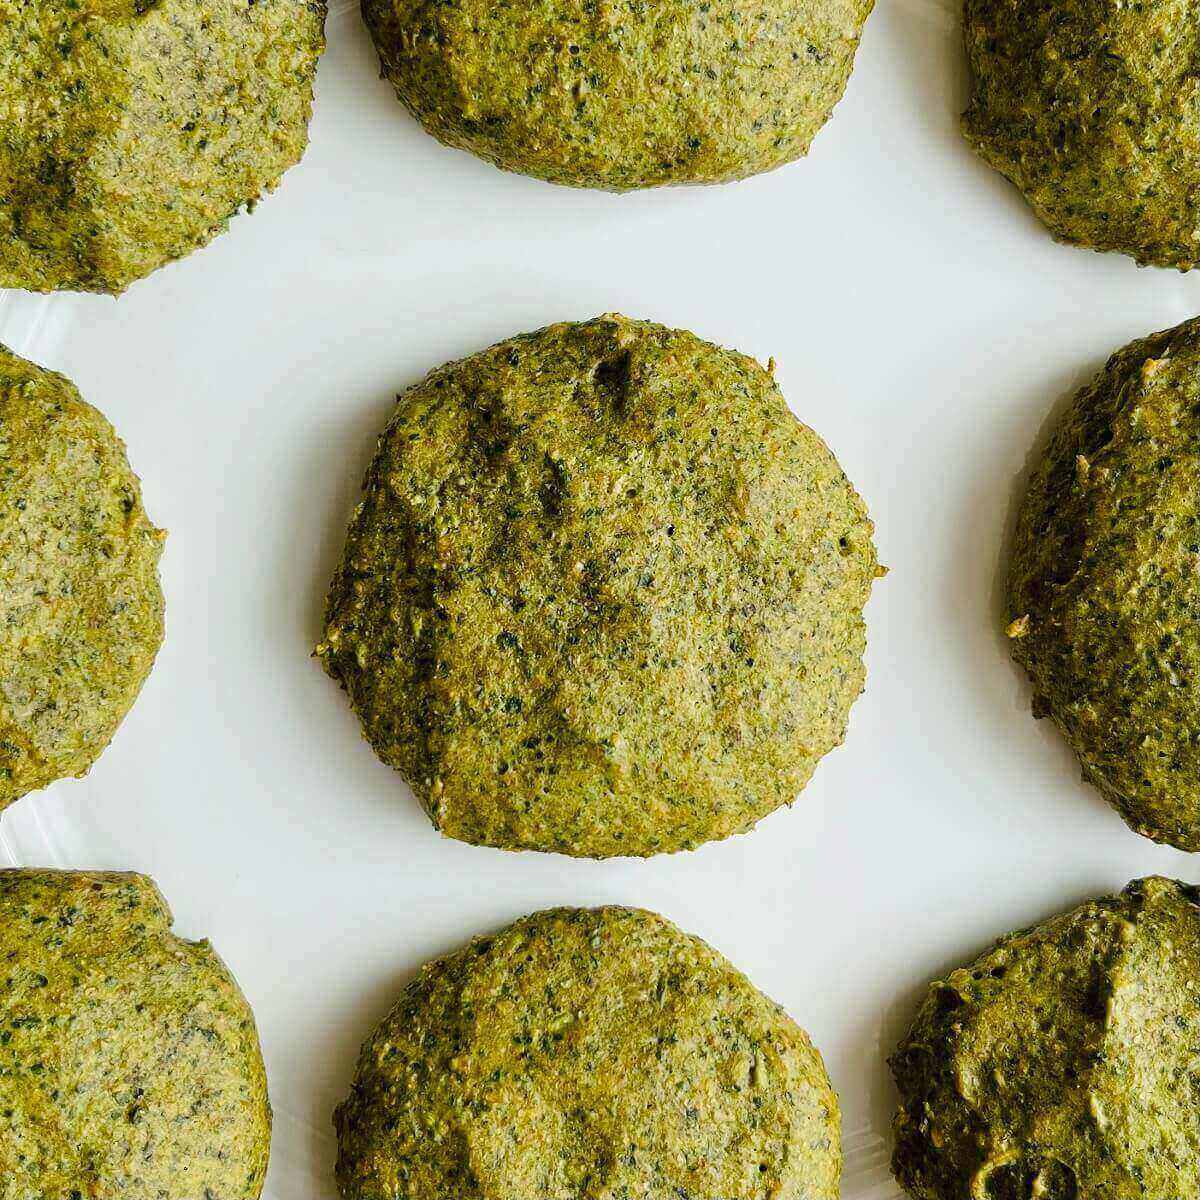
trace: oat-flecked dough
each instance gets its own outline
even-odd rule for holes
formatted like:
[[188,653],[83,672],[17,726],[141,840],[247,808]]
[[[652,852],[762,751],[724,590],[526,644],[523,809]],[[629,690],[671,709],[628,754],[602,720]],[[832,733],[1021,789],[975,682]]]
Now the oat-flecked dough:
[[1021,190],[1039,218],[1059,240],[1103,251],[1120,251],[1145,264],[1191,269],[1200,257],[1200,80],[1195,69],[1200,53],[1200,31],[1193,0],[965,0],[965,41],[973,82],[963,130],[977,152]]
[[762,1200],[837,1200],[841,1164],[839,1107],[819,1054],[803,1031],[713,949],[654,914],[625,907],[541,911],[424,968],[363,1047],[351,1093],[334,1115],[340,1143],[337,1176],[343,1200],[535,1200],[552,1197],[636,1197],[640,1200]]
[[1200,894],[1192,885],[1150,877],[1037,926],[1008,936],[973,963],[932,984],[908,1034],[891,1061],[900,1094],[893,1167],[899,1182],[915,1200],[1179,1200],[1200,1195],[1200,1111],[1196,1103],[1196,1047],[1200,1032]]
[[344,686],[378,755],[406,776],[439,830],[468,842],[596,857],[670,852],[740,832],[797,795],[823,754],[839,744],[864,679],[864,605],[878,569],[865,508],[824,443],[791,414],[771,375],[751,359],[665,327],[616,316],[550,327],[441,368],[404,394],[380,441],[329,597],[322,660]]
[[171,934],[171,913],[151,880],[141,874],[0,870],[0,956],[4,964],[0,1020],[0,1200],[166,1200],[258,1200],[267,1166],[271,1124],[264,1069],[252,1012],[231,975],[207,942],[187,942]]
[[1096,786],[1136,832],[1191,852],[1200,848],[1200,572],[1200,320],[1134,342],[1116,353],[1099,376],[1076,396],[1032,477],[1019,517],[1008,573],[1008,627],[1013,655],[1033,681],[1035,715],[1051,715],[1080,760],[1085,779]]
[[204,245],[225,228],[232,214],[272,190],[305,150],[317,60],[323,49],[325,0],[0,0],[0,287],[117,293],[164,264]]
[[499,167],[563,184],[620,191],[666,184],[724,182],[767,171],[805,155],[845,89],[872,0],[714,0],[700,5],[692,0],[524,0],[520,3],[468,0],[449,5],[432,0],[363,0],[362,7],[386,73],[401,99],[428,131],[446,144],[470,151]]
[[104,416],[82,400],[74,386],[62,376],[42,369],[0,348],[0,809],[61,777],[83,775],[108,744],[148,675],[163,636],[163,599],[157,570],[164,535],[149,522],[122,444]]

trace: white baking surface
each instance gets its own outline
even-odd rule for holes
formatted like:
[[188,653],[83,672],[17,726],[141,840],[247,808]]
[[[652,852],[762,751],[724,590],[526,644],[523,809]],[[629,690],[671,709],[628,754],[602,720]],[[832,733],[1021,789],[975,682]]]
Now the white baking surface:
[[[1027,688],[1006,658],[996,568],[1028,456],[1064,397],[1124,341],[1200,313],[1200,280],[1053,244],[1008,185],[975,160],[956,131],[965,91],[956,8],[947,0],[883,0],[870,21],[849,91],[806,161],[739,185],[608,197],[502,174],[425,136],[390,96],[357,15],[343,3],[331,15],[308,156],[271,197],[207,249],[137,285],[124,298],[0,296],[0,341],[72,377],[124,436],[152,518],[166,528],[167,640],[139,703],[90,775],[25,799],[4,815],[0,836],[14,862],[148,871],[160,882],[184,935],[210,937],[249,995],[259,1020],[277,1118],[270,1200],[333,1200],[331,1110],[347,1089],[358,1045],[420,963],[522,914],[551,905],[613,902],[651,907],[715,944],[814,1035],[842,1099],[847,1149],[846,1200],[888,1200],[887,1133],[894,1097],[884,1064],[928,979],[977,952],[990,938],[1154,870],[1197,881],[1200,863],[1135,837],[1086,785],[1052,728],[1029,718]],[[358,486],[394,394],[435,366],[527,329],[611,310],[670,323],[778,364],[778,378],[795,411],[826,438],[873,511],[881,556],[891,569],[869,605],[869,679],[843,746],[825,761],[801,799],[745,837],[659,860],[592,862],[474,848],[438,838],[399,779],[373,759],[341,694],[308,655]]]

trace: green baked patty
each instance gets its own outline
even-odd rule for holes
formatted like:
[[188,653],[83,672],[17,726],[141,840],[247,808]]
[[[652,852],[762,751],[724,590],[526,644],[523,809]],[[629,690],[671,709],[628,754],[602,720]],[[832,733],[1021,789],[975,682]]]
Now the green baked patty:
[[1190,851],[1200,850],[1200,576],[1200,320],[1137,341],[1115,353],[1099,376],[1077,394],[1032,477],[1020,514],[1009,566],[1008,607],[1012,652],[1033,682],[1035,715],[1051,715],[1080,759],[1085,779],[1097,786],[1136,832]]
[[252,1013],[232,977],[207,942],[186,942],[170,933],[171,913],[151,880],[142,875],[0,869],[0,1196],[2,1200],[257,1200],[268,1160],[271,1121],[264,1070]]
[[404,394],[380,441],[330,594],[321,657],[328,672],[342,683],[378,756],[405,775],[439,830],[468,842],[599,857],[669,852],[746,830],[802,789],[822,755],[842,741],[851,704],[863,689],[864,605],[878,570],[866,510],[824,443],[791,414],[771,375],[751,359],[662,326],[612,316],[523,335],[436,371]]
[[1141,263],[1190,269],[1200,256],[1200,82],[1195,71],[1200,52],[1200,26],[1191,0],[965,0],[965,41],[972,78],[971,100],[963,119],[966,136],[983,159],[1013,182],[1057,239],[1095,249],[1122,251]]
[[1120,895],[1097,900],[1026,931],[1012,934],[971,964],[934,983],[891,1063],[901,1096],[893,1164],[898,1181],[915,1200],[1180,1200],[1200,1194],[1200,1069],[1195,1052],[1200,1033],[1200,893],[1192,886],[1159,877],[1132,882]]
[[121,293],[131,282],[209,242],[238,210],[272,189],[305,150],[316,62],[323,48],[324,1],[315,0],[0,0],[0,287]]
[[343,1200],[548,1200],[552,1197],[725,1200],[836,1200],[841,1162],[838,1104],[818,1053],[802,1030],[714,950],[652,913],[622,907],[542,911],[425,967],[363,1047],[351,1093],[334,1115],[340,1143],[337,1176]]
[[520,3],[485,0],[363,0],[362,7],[386,74],[413,115],[440,141],[472,152],[502,168],[565,184],[621,191],[664,184],[723,182],[766,171],[803,156],[844,91],[872,0],[761,0],[753,6],[736,0],[604,0],[524,0]]
[[163,637],[163,599],[157,568],[164,535],[151,524],[142,506],[138,479],[129,468],[124,447],[109,423],[63,376],[40,368],[0,347],[0,810],[27,793],[65,776],[83,776],[107,745],[145,682]]

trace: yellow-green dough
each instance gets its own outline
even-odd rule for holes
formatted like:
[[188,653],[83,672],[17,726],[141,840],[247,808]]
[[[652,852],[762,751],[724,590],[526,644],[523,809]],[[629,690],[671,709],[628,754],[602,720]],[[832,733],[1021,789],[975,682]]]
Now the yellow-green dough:
[[335,1114],[340,1150],[336,1173],[343,1200],[698,1200],[837,1200],[841,1160],[838,1105],[819,1055],[803,1030],[714,950],[654,914],[626,907],[541,911],[424,968],[363,1047],[351,1093]]
[[1200,320],[1135,341],[1115,352],[1099,375],[1074,397],[1041,461],[1035,466],[1020,514],[1009,567],[1007,604],[1012,653],[1033,683],[1035,715],[1050,715],[1079,759],[1085,780],[1095,785],[1136,832],[1187,851],[1200,851],[1200,625],[1200,572]]
[[675,183],[712,183],[738,179],[774,168],[803,156],[844,92],[872,0],[688,0],[460,0],[363,0],[363,11],[387,75],[401,99],[430,133],[449,145],[465,149],[505,169],[564,184],[618,191]]
[[84,775],[112,738],[147,677],[163,636],[163,598],[157,570],[164,535],[151,524],[143,508],[138,480],[129,467],[123,446],[110,424],[63,376],[40,368],[0,347],[0,809],[61,777]]
[[1030,928],[1010,934],[973,962],[932,983],[911,1027],[891,1062],[900,1094],[893,1165],[898,1180],[913,1200],[1183,1200],[1200,1194],[1200,1112],[1196,1104],[1196,1046],[1200,1031],[1200,891],[1185,883],[1151,876]]
[[187,942],[171,934],[171,913],[151,880],[141,874],[0,870],[0,1200],[258,1200],[267,1166],[271,1124],[264,1069],[252,1013],[229,972],[207,942]]
[[196,249],[224,230],[232,214],[274,187],[305,150],[317,60],[323,50],[324,0],[0,0],[0,287],[118,293],[155,269]]
[[472,843],[588,856],[650,855],[740,833],[797,795],[824,754],[840,743],[865,676],[863,608],[878,570],[866,509],[824,442],[790,412],[771,374],[751,359],[661,325],[610,316],[520,336],[434,372],[403,395],[380,441],[329,597],[321,660],[346,689],[376,754],[404,774],[441,832]]

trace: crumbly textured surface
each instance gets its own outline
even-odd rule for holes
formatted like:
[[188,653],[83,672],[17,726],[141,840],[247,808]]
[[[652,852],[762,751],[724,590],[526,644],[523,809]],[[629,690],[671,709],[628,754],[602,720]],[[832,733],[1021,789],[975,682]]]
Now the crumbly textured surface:
[[1116,353],[1099,376],[1076,396],[1032,478],[1019,518],[1009,570],[1008,603],[1012,652],[1033,682],[1035,715],[1051,715],[1080,759],[1085,779],[1097,786],[1136,832],[1190,851],[1200,850],[1200,707],[1196,690],[1200,677],[1200,573],[1200,321],[1194,321],[1135,342]]
[[323,48],[324,0],[35,0],[0,0],[0,287],[121,293],[131,282],[209,242],[241,206],[255,203],[305,151],[316,62]]
[[1200,1032],[1200,894],[1194,886],[1151,877],[1131,884],[1119,896],[1103,898],[1001,941],[975,962],[932,985],[911,1029],[891,1062],[901,1096],[893,1166],[904,1189],[917,1200],[1174,1200],[1200,1195],[1200,1113],[1195,1098],[1199,1081],[1195,1049]]
[[111,426],[63,376],[42,369],[0,348],[0,808],[62,777],[83,775],[108,744],[145,682],[163,637],[163,599],[157,569],[163,538],[143,510],[138,480],[129,467],[123,446]]
[[651,913],[625,908],[544,910],[425,967],[363,1047],[350,1097],[335,1112],[340,1148],[337,1177],[344,1200],[572,1200],[584,1197],[721,1200],[836,1200],[841,1164],[838,1104],[818,1053],[802,1030],[713,949]]
[[978,153],[1022,191],[1040,219],[1060,240],[1095,249],[1122,251],[1141,263],[1190,269],[1200,257],[1200,31],[1191,0],[965,0],[965,41],[973,82],[963,130]]
[[362,6],[386,75],[417,119],[440,141],[472,152],[502,168],[565,184],[621,191],[664,184],[723,182],[766,171],[803,156],[844,91],[871,0],[714,0],[701,4],[686,0],[472,0],[363,0]]
[[141,875],[4,869],[0,874],[0,948],[4,985],[0,995],[0,1200],[257,1200],[268,1161],[271,1120],[264,1069],[251,1010],[231,976],[207,942],[186,942],[170,933],[171,913],[151,880]]
[[522,336],[437,371],[404,395],[379,444],[329,597],[325,639],[318,651],[328,672],[343,683],[377,754],[407,777],[439,830],[468,842],[590,856],[651,855],[738,833],[797,795],[822,755],[840,742],[863,681],[864,605],[877,570],[867,512],[824,443],[790,413],[771,375],[750,359],[656,324],[606,317]]

